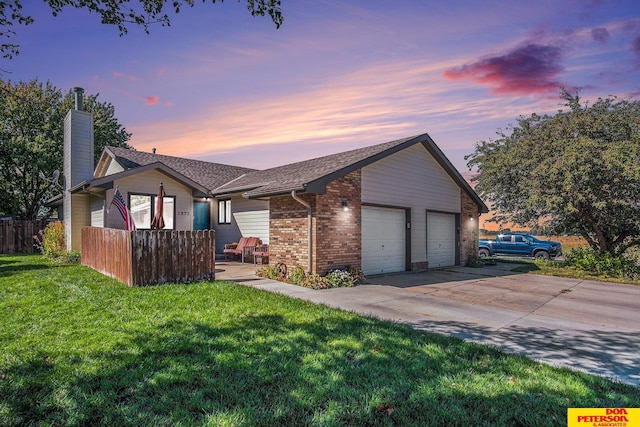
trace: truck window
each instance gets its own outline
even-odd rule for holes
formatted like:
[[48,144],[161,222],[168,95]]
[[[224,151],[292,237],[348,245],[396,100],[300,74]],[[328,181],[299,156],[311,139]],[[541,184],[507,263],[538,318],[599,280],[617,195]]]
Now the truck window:
[[501,236],[500,241],[503,242],[511,242],[511,236]]

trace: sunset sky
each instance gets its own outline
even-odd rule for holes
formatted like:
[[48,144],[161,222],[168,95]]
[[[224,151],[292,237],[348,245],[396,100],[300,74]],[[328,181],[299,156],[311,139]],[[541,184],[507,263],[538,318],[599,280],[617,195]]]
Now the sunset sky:
[[229,0],[222,4],[198,4],[172,16],[171,27],[152,26],[149,36],[136,27],[120,38],[117,28],[100,24],[99,16],[68,8],[55,19],[42,1],[23,1],[24,11],[36,19],[32,26],[15,28],[21,53],[12,60],[0,60],[3,80],[47,80],[65,92],[77,85],[115,106],[117,119],[133,136],[129,144],[144,152],[156,147],[159,153],[264,169],[269,167],[427,132],[461,172],[467,171],[464,155],[472,153],[475,141],[493,139],[498,129],[506,129],[520,114],[554,112],[561,108],[558,86],[579,87],[587,100],[601,96],[640,97],[640,3],[636,0],[527,1],[397,0],[390,1],[282,0],[284,23],[278,30],[268,17],[251,17],[245,4]]

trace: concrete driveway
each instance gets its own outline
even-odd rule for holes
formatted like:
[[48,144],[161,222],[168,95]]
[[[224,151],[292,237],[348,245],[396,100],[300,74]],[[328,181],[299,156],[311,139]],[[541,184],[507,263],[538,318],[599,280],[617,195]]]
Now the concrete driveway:
[[318,291],[249,276],[236,280],[243,284],[383,319],[406,323],[415,328],[494,346],[556,366],[562,366],[640,386],[640,286],[623,285],[512,272],[514,264],[498,263],[498,265],[479,268],[459,267],[426,273],[392,275],[370,278],[368,284],[352,288],[342,288]]

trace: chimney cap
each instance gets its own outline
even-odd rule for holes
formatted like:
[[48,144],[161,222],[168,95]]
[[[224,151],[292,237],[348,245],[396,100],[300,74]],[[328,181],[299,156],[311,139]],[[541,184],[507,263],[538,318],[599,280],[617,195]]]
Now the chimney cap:
[[83,97],[84,89],[80,87],[74,87],[73,89],[75,101],[75,110],[83,110]]

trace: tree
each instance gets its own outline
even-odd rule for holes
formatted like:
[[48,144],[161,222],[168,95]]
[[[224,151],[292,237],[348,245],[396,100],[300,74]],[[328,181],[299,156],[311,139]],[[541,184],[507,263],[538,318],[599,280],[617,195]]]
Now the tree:
[[479,172],[476,190],[491,203],[496,213],[493,220],[497,222],[513,222],[525,227],[534,225],[540,219],[554,231],[582,235],[594,250],[618,256],[631,247],[640,245],[640,105],[639,101],[621,100],[612,96],[600,98],[592,105],[582,103],[578,93],[573,95],[562,88],[561,96],[569,110],[560,110],[554,115],[534,115],[518,118],[518,125],[510,128],[510,134],[498,131],[499,139],[476,142],[474,154],[466,156],[470,170],[475,167]]
[[[0,215],[13,215],[23,219],[31,219],[40,217],[48,213],[42,206],[52,196],[61,191],[50,182],[55,170],[61,171],[63,160],[63,118],[74,103],[74,96],[70,90],[64,97],[61,91],[48,82],[43,84],[36,81],[12,83],[0,80]],[[109,103],[98,101],[98,95],[90,95],[85,98],[84,110],[92,113],[94,117],[94,136],[96,160],[106,145],[131,148],[126,143],[132,136],[116,121],[114,107]]]
[[[196,0],[85,0],[43,0],[51,9],[54,16],[62,12],[64,7],[71,7],[79,9],[85,9],[100,16],[102,23],[117,26],[120,35],[126,34],[130,26],[142,27],[149,34],[149,27],[153,24],[159,24],[163,26],[170,26],[170,19],[166,10],[171,10],[177,14],[184,7],[194,7]],[[30,25],[35,21],[31,16],[24,14],[20,0],[6,0],[0,2],[0,38],[10,39],[17,33],[12,29],[17,25]],[[282,23],[281,0],[247,0],[247,8],[253,16],[260,16],[269,15],[278,29]],[[7,41],[0,44],[0,53],[5,58],[10,59],[19,52],[19,45]],[[203,4],[208,0],[202,0]],[[211,0],[213,4],[217,0]]]

